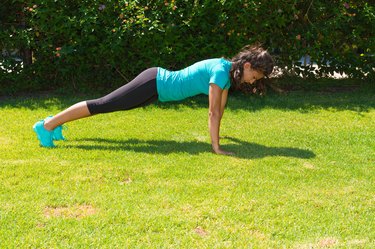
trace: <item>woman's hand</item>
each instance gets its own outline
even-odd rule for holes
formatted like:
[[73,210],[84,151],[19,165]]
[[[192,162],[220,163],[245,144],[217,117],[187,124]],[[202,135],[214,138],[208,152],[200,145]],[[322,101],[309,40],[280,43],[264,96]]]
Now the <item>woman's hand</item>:
[[235,153],[226,151],[219,149],[221,148],[214,149],[213,147],[213,153],[221,155],[235,155],[233,154]]

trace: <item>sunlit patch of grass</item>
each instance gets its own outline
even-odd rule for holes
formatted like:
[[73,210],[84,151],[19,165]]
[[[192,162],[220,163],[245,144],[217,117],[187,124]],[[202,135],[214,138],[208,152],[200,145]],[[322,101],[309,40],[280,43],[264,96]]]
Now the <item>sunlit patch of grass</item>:
[[360,91],[352,93],[342,92],[331,93],[327,96],[314,92],[294,92],[287,95],[272,95],[262,98],[257,98],[239,95],[230,96],[221,127],[222,147],[236,153],[231,157],[211,154],[207,124],[207,97],[193,98],[182,103],[158,104],[141,109],[96,116],[67,124],[69,129],[64,131],[67,141],[56,142],[57,149],[40,148],[31,127],[33,123],[82,99],[61,97],[4,99],[0,104],[0,225],[0,247],[85,248],[89,246],[101,248],[125,247],[160,248],[323,248],[348,247],[371,248],[375,246],[374,212],[375,112],[374,94],[370,91]]

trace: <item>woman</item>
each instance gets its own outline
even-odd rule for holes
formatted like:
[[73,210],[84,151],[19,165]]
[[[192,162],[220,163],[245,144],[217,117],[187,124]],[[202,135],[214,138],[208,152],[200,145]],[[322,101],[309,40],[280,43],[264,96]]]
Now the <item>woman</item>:
[[42,147],[54,147],[53,140],[64,140],[61,124],[97,114],[106,113],[123,110],[128,110],[147,105],[158,100],[163,102],[170,101],[176,101],[200,94],[205,94],[209,96],[209,130],[213,152],[219,154],[233,154],[225,151],[220,148],[219,140],[220,122],[222,118],[227,100],[228,90],[231,86],[236,90],[243,84],[253,84],[255,81],[271,74],[274,65],[273,60],[269,53],[261,47],[257,45],[244,47],[237,55],[230,60],[222,58],[210,59],[198,62],[186,68],[179,71],[169,71],[160,67],[149,68],[138,75],[135,79],[102,98],[80,102],[74,105],[52,117],[49,117],[34,124],[33,129],[36,133]]

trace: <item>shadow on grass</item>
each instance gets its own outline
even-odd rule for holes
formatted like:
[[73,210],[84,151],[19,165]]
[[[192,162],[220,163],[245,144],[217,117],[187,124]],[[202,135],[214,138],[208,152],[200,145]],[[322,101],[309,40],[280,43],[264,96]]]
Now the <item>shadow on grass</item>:
[[[186,142],[181,142],[169,140],[142,140],[136,139],[120,140],[96,138],[87,138],[75,140],[86,143],[82,145],[65,145],[64,148],[69,148],[87,150],[131,151],[143,153],[158,154],[162,154],[167,155],[173,153],[186,153],[194,155],[209,152],[211,149],[210,144],[196,141]],[[248,159],[262,158],[272,156],[276,156],[302,158],[312,158],[316,155],[311,151],[297,148],[283,147],[269,147],[254,143],[247,142],[236,138],[228,137],[222,138],[234,142],[234,144],[223,145],[222,149],[236,153],[233,157]]]

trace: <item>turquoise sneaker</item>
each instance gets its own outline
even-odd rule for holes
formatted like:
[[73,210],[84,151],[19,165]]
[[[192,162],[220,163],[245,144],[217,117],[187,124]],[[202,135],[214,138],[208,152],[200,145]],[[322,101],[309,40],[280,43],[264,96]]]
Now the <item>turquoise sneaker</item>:
[[[66,140],[67,139],[63,136],[62,132],[63,128],[67,128],[65,126],[61,126],[61,125],[57,127],[53,130],[53,140],[58,141],[62,140]],[[54,116],[48,116],[45,120],[51,119]]]
[[44,120],[40,120],[34,124],[33,129],[36,134],[41,146],[51,148],[55,147],[55,145],[53,143],[53,132],[51,131],[46,130],[44,127]]
[[63,136],[62,131],[64,127],[65,129],[65,126],[60,126],[56,127],[53,131],[53,140],[59,141],[60,140],[65,140],[67,139]]

